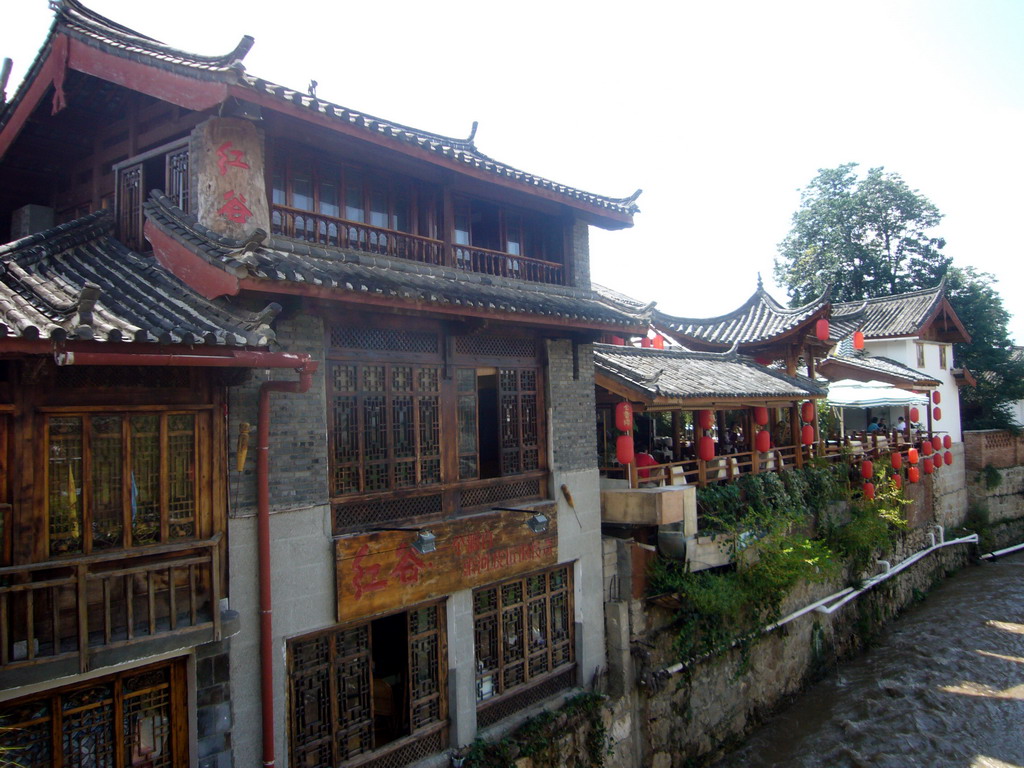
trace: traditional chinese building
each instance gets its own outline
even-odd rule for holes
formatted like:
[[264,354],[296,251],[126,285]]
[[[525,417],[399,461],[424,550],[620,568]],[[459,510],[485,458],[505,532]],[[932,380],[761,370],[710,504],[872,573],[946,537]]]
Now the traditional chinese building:
[[17,726],[23,765],[74,765],[85,749],[108,765],[406,765],[438,755],[590,681],[605,662],[601,591],[601,552],[592,342],[602,335],[641,333],[637,317],[597,300],[589,283],[587,227],[630,227],[636,201],[589,194],[493,161],[468,140],[439,136],[351,110],[253,77],[241,64],[251,38],[223,57],[206,57],[176,50],[65,0],[26,80],[0,112],[0,233],[3,261],[4,367],[4,559],[0,589],[0,719]]
[[[945,280],[933,288],[855,302],[836,303],[832,307],[833,336],[840,340],[833,352],[820,366],[821,373],[832,380],[845,378],[883,381],[897,387],[927,393],[932,400],[932,407],[921,408],[920,421],[923,432],[949,434],[955,442],[961,440],[959,386],[970,385],[973,378],[968,370],[954,368],[953,343],[970,343],[970,338],[945,294]],[[883,412],[892,427],[900,414],[909,420],[901,409]],[[855,349],[853,334],[862,333],[862,349]]]

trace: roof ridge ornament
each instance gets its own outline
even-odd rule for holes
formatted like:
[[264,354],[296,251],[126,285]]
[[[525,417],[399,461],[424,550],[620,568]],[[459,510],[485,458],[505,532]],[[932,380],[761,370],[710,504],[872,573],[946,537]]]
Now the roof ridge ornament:
[[474,140],[478,130],[479,125],[479,121],[474,120],[472,123],[471,131],[468,137],[465,142],[475,149]]
[[77,304],[77,319],[79,327],[86,326],[91,327],[94,321],[93,315],[93,311],[100,296],[100,286],[92,282],[86,282],[79,293]]

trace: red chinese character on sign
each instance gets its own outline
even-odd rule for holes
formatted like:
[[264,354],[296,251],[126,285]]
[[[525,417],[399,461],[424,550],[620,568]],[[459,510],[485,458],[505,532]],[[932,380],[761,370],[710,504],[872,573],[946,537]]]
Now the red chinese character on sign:
[[217,212],[223,215],[230,220],[236,223],[243,224],[253,215],[252,211],[246,206],[246,201],[245,197],[231,190],[224,195],[226,202]]
[[362,562],[370,550],[365,543],[359,550],[353,562],[353,571],[354,575],[352,581],[356,600],[360,600],[365,592],[379,591],[387,586],[387,580],[378,578],[381,567],[379,563],[363,567]]
[[428,567],[415,553],[411,545],[405,551],[401,559],[395,567],[391,570],[390,575],[397,576],[401,583],[406,584],[418,582],[420,576],[420,572]]
[[243,150],[232,149],[232,141],[225,141],[217,150],[218,162],[217,160],[220,175],[225,175],[229,166],[247,169],[251,167],[241,159],[246,155]]

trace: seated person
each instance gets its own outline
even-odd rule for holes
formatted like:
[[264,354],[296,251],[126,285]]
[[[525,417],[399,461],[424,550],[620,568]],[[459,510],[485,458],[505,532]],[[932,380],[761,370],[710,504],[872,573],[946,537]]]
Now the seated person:
[[879,421],[878,417],[873,417],[870,423],[867,428],[867,432],[875,432],[879,430]]

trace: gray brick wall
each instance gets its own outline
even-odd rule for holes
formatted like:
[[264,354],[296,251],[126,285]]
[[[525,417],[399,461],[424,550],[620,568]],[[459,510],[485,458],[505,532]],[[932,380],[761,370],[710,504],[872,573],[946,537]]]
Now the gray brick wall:
[[550,427],[552,447],[552,471],[563,472],[597,469],[597,462],[593,352],[592,345],[577,345],[577,375],[575,379],[572,343],[568,340],[553,340],[548,342],[547,352],[549,364],[547,402],[550,415]]
[[574,287],[585,289],[591,289],[589,254],[589,228],[586,223],[577,219],[573,221],[571,238],[573,251],[572,255],[573,271],[575,277]]
[[[270,498],[272,511],[317,505],[327,503],[328,454],[323,357],[323,329],[320,319],[307,315],[294,315],[279,319],[276,325],[277,338],[285,351],[310,354],[322,363],[307,394],[273,393],[271,399],[270,448]],[[268,379],[266,370],[256,370],[248,383],[229,389],[229,454],[230,506],[232,517],[255,514],[256,435],[259,386]],[[243,421],[251,424],[248,456],[242,473],[236,472],[236,451],[239,426]],[[298,376],[293,370],[269,370],[269,380],[295,381]]]
[[229,662],[229,639],[196,647],[196,705],[198,756],[199,768],[232,768],[231,745],[231,733],[233,721],[231,696]]

